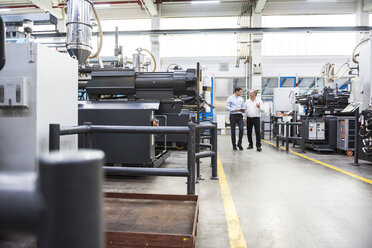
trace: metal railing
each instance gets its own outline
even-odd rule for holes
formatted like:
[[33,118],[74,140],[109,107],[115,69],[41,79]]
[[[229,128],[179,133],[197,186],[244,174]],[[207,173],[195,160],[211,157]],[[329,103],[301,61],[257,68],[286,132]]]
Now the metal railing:
[[[272,126],[271,115],[270,117],[270,121],[261,121],[261,138],[264,139],[265,139],[265,133],[267,133],[268,131],[269,135],[269,139],[271,140],[272,136]],[[269,124],[269,128],[268,130],[266,129],[265,128],[266,125],[264,124]]]
[[[218,178],[217,173],[217,129],[215,124],[199,124],[189,123],[188,126],[171,126],[163,127],[141,126],[115,126],[93,125],[87,125],[68,127],[62,127],[58,124],[50,124],[49,141],[49,151],[59,150],[60,146],[60,136],[65,135],[82,134],[82,144],[83,148],[92,148],[92,134],[97,133],[146,134],[183,134],[188,135],[187,164],[187,169],[165,168],[153,168],[131,167],[118,167],[104,166],[105,175],[114,175],[118,176],[129,175],[139,175],[162,176],[183,177],[187,177],[187,194],[191,195],[195,195],[195,186],[196,182],[195,175],[195,162],[202,157],[212,157],[212,179]],[[201,130],[208,128],[215,130],[215,135],[212,135],[212,151],[208,152],[196,152],[197,136],[197,130]]]
[[[280,148],[279,147],[279,141],[282,140],[282,144],[283,146],[285,142],[287,153],[289,150],[289,143],[291,140],[293,144],[293,148],[295,146],[297,141],[301,141],[301,145],[300,143],[302,153],[305,153],[305,138],[304,140],[305,134],[304,125],[302,125],[302,122],[277,122],[276,125],[277,134],[276,137],[276,147]],[[295,126],[300,126],[301,128],[301,137],[295,136],[290,136],[290,127],[294,127]],[[285,135],[279,135],[280,131],[283,131],[280,133],[285,133]]]

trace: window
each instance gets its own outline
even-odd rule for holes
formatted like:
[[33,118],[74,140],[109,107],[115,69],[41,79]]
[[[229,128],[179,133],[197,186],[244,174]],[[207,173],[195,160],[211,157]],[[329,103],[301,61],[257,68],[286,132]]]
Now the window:
[[194,34],[190,35],[167,35],[159,37],[160,47],[160,53],[161,57],[198,57],[231,56],[236,56],[236,35],[232,34],[213,34],[208,35],[202,34]]
[[297,85],[299,88],[299,94],[302,95],[310,94],[314,87],[315,87],[315,83],[316,79],[314,78],[298,78],[298,82]]
[[[161,57],[197,57],[230,56],[236,56],[236,47],[237,39],[235,34],[192,34],[188,35],[167,35],[159,37],[160,47],[160,53]],[[199,29],[222,28],[237,28],[237,17],[204,17],[202,18],[164,18],[160,20],[160,25],[161,29]]]
[[[342,77],[344,78],[337,79],[335,82],[331,83],[326,83],[327,86],[333,88],[334,90],[337,86],[339,90],[337,91],[340,93],[344,91],[349,92],[350,92],[350,87],[349,87],[351,83],[351,78],[349,77]],[[317,86],[319,90],[323,90],[324,88],[324,79],[322,78],[317,78]]]
[[237,22],[238,18],[236,17],[203,17],[199,18],[162,18],[160,21],[160,25],[161,29],[200,29],[221,28],[236,28],[237,26]]
[[280,87],[295,87],[296,85],[296,77],[280,77]]
[[[115,27],[118,27],[119,31],[142,30],[151,30],[151,19],[132,19],[130,20],[102,20],[101,22],[103,30],[108,31],[115,31]],[[128,35],[130,36],[119,36],[119,46],[123,46],[123,50],[124,56],[131,58],[133,53],[137,52],[134,50],[140,47],[145,48],[151,50],[151,44],[150,37],[143,35],[134,36]],[[101,56],[114,56],[115,40],[115,35],[105,35],[103,39],[103,48],[102,46]],[[95,52],[97,48],[97,36],[92,36],[92,40],[93,52]],[[96,31],[98,27],[94,27],[94,31]]]
[[[309,55],[350,55],[356,43],[356,37],[354,33],[284,33],[270,34],[268,33],[264,35],[262,46],[262,54],[265,56],[286,56]],[[294,27],[329,26],[356,26],[356,20],[355,15],[303,15],[301,16],[264,16],[262,19],[263,27]]]
[[273,77],[269,78],[262,78],[261,88],[262,90],[262,96],[272,96],[274,91],[275,90],[273,89],[278,87],[278,78],[276,77]]

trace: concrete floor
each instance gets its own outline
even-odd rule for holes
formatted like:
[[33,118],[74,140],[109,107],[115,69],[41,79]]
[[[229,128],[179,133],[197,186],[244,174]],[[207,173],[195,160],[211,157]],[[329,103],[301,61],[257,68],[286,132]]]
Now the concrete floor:
[[[355,248],[372,247],[372,185],[282,150],[278,150],[265,142],[261,154],[255,150],[233,151],[230,140],[230,136],[219,135],[219,154],[230,188],[232,197],[240,220],[240,224],[248,247],[263,248],[270,247],[281,248],[336,247]],[[205,180],[197,184],[197,192],[200,202],[200,211],[196,247],[207,248],[226,248],[230,246],[223,202],[221,195],[219,182],[210,180],[211,171],[210,164],[210,159],[203,159],[201,169]],[[137,177],[124,179],[112,178],[106,179],[105,186],[105,191],[114,191],[144,193],[179,194],[186,194],[185,178],[147,177]],[[372,180],[372,166],[363,162],[361,167],[351,167],[352,158],[338,154],[319,154],[307,151],[306,155]],[[186,151],[172,151],[171,156],[162,167],[182,168],[186,167]],[[0,247],[36,247],[35,245],[21,246],[7,246],[0,242]],[[242,145],[247,146],[246,136]]]

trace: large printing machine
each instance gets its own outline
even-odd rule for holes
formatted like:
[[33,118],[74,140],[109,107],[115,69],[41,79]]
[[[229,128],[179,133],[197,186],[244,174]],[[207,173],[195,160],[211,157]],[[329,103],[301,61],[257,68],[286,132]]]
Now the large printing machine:
[[296,96],[296,102],[306,108],[305,115],[300,116],[304,131],[305,145],[317,151],[330,151],[343,150],[348,152],[352,152],[354,148],[355,134],[354,124],[355,120],[354,113],[355,109],[355,105],[351,104],[349,106],[349,93],[339,93],[337,89],[333,89],[329,87],[325,87],[322,91],[314,90],[309,94],[305,95]]

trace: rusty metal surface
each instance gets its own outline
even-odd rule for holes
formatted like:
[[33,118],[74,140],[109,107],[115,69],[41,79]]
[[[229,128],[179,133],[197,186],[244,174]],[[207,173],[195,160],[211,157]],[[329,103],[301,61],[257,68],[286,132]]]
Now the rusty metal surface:
[[106,231],[126,232],[149,233],[169,234],[188,235],[193,235],[194,220],[195,216],[197,202],[193,201],[162,200],[136,199],[129,199],[107,198],[105,202],[104,210],[105,214],[105,221]]

